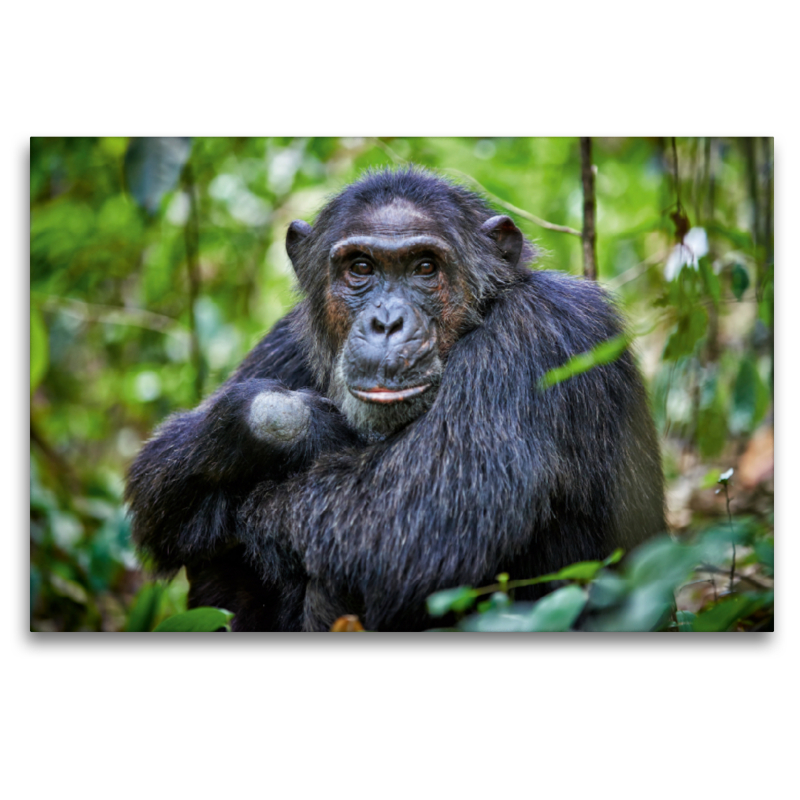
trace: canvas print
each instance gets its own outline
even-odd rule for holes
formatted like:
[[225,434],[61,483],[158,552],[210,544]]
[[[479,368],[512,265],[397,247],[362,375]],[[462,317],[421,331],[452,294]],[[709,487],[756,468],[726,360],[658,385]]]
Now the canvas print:
[[668,137],[95,138],[30,140],[31,631],[224,632],[757,632],[774,628],[773,405],[774,362],[773,147],[772,138]]

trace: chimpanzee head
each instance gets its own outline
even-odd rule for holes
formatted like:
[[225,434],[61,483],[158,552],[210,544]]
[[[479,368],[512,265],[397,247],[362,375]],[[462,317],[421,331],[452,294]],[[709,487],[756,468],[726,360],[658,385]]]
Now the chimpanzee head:
[[478,196],[417,168],[371,173],[333,199],[321,212],[314,228],[302,221],[292,222],[287,235],[287,249],[302,289],[308,294],[307,316],[298,332],[305,340],[321,384],[356,428],[385,435],[408,424],[430,408],[440,384],[448,351],[458,339],[479,324],[483,307],[504,287],[516,282],[534,252],[509,217],[496,215]]

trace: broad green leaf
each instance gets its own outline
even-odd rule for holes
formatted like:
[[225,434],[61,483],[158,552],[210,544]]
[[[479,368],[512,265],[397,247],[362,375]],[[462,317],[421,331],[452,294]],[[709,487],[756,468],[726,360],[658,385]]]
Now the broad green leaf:
[[173,616],[166,619],[155,628],[155,632],[212,632],[221,629],[230,630],[230,622],[234,616],[232,612],[225,610],[209,607],[200,607]]
[[708,318],[706,310],[699,306],[694,308],[687,314],[681,315],[675,328],[668,339],[663,356],[664,360],[675,360],[683,356],[692,354],[698,341],[704,336],[707,328]]
[[590,351],[572,357],[562,366],[549,371],[539,380],[539,388],[545,389],[562,382],[574,376],[584,373],[597,366],[613,362],[621,356],[629,345],[629,340],[626,335],[621,334],[602,343]]
[[575,585],[571,585],[557,590],[546,596],[534,604],[521,603],[471,616],[459,625],[460,630],[474,632],[556,632],[569,630],[585,606],[588,598],[587,591]]
[[527,618],[527,625],[526,630],[546,632],[565,631],[569,630],[583,609],[586,604],[588,596],[586,590],[574,585],[559,589],[543,598],[535,604],[533,610]]
[[476,598],[476,593],[473,588],[466,586],[462,586],[437,592],[431,595],[427,599],[427,603],[428,613],[432,616],[437,617],[442,616],[451,611],[465,611],[472,607]]
[[732,268],[731,275],[731,280],[732,290],[737,300],[741,300],[750,283],[749,275],[746,269],[739,263],[735,263]]
[[735,595],[724,599],[712,608],[697,615],[692,625],[692,631],[697,632],[716,632],[727,631],[740,619],[746,616],[761,605],[761,602],[744,595]]
[[151,631],[157,616],[163,595],[163,585],[155,583],[148,583],[141,588],[134,602],[125,628],[126,632],[136,632]]
[[38,386],[47,372],[49,361],[49,349],[48,332],[41,313],[38,308],[32,306],[30,312],[30,391],[33,392]]

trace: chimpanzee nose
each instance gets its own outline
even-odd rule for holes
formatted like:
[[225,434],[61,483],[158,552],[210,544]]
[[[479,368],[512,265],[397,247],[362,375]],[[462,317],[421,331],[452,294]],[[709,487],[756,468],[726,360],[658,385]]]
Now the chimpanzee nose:
[[376,309],[369,322],[369,329],[371,333],[381,337],[391,338],[395,334],[403,332],[405,321],[405,310],[402,305],[388,304]]

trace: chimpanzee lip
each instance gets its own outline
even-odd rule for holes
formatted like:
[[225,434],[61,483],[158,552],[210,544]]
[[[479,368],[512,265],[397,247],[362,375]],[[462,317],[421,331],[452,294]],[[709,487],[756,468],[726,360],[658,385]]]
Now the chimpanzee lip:
[[430,388],[431,384],[423,384],[417,386],[399,390],[391,390],[380,386],[365,390],[348,387],[349,392],[358,399],[365,402],[374,403],[388,404],[405,401],[422,394]]

